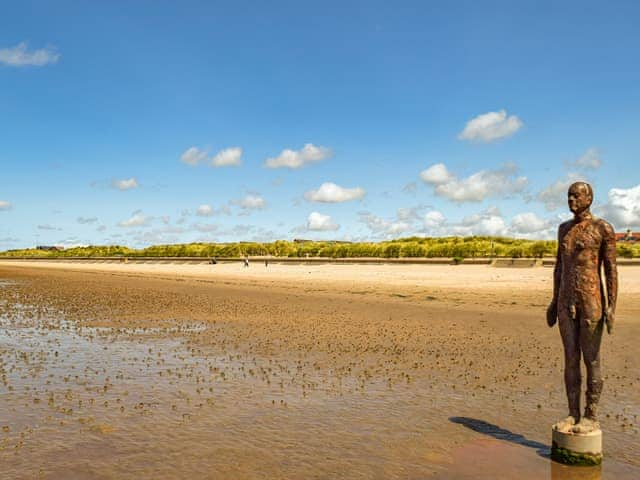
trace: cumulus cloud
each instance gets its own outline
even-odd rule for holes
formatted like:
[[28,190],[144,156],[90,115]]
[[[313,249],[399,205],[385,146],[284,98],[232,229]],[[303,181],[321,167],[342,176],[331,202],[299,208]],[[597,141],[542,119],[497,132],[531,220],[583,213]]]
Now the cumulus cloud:
[[423,220],[424,226],[427,229],[440,227],[442,225],[446,222],[446,218],[441,212],[434,210],[426,213]]
[[588,181],[581,175],[570,171],[565,177],[557,180],[542,190],[536,195],[536,199],[544,204],[545,208],[549,211],[553,211],[563,206],[567,206],[567,193],[571,184],[578,181]]
[[94,223],[98,221],[97,217],[82,217],[82,216],[77,218],[77,222],[80,224],[90,224]]
[[444,184],[450,181],[455,179],[455,176],[449,172],[446,166],[442,163],[438,163],[431,166],[420,173],[420,177],[425,183],[435,185],[439,185]]
[[344,188],[330,182],[325,182],[316,190],[311,190],[305,193],[305,199],[312,202],[331,203],[337,203],[362,199],[366,194],[365,190],[359,187],[351,188]]
[[388,220],[380,217],[369,212],[359,212],[360,222],[364,223],[374,235],[390,237],[399,234],[408,232],[413,230],[412,224],[408,221],[397,218],[392,220]]
[[211,165],[215,167],[234,166],[239,166],[242,162],[241,157],[243,152],[242,148],[238,147],[233,147],[222,150],[215,155],[212,160]]
[[235,200],[231,203],[238,205],[241,209],[246,210],[257,210],[266,208],[266,203],[264,199],[258,195],[250,194],[239,200]]
[[547,220],[541,218],[536,214],[532,212],[516,214],[512,219],[511,223],[512,229],[515,234],[533,234],[545,232],[546,230],[554,228],[552,224]]
[[207,204],[203,204],[198,207],[196,211],[196,215],[206,217],[212,216],[214,212],[213,208],[209,205]]
[[149,224],[150,218],[142,215],[141,213],[134,213],[129,219],[118,222],[118,226],[127,228],[134,227],[145,226]]
[[318,212],[313,212],[308,216],[307,225],[307,229],[315,231],[335,231],[339,229],[340,225],[336,224],[329,215],[324,215]]
[[533,212],[520,213],[513,216],[509,225],[497,206],[489,208],[476,214],[470,215],[463,218],[459,223],[455,223],[449,226],[445,229],[446,233],[464,236],[496,236],[513,237],[533,239],[550,239],[554,238],[557,224],[547,219],[543,219]]
[[133,189],[138,187],[139,185],[135,177],[128,179],[117,180],[115,179],[111,181],[111,186],[116,189],[122,191]]
[[640,184],[627,189],[619,188],[612,188],[608,193],[608,199],[607,203],[597,209],[597,213],[601,215],[619,229],[633,228],[632,229],[640,228]]
[[466,178],[460,179],[449,171],[444,164],[438,163],[421,172],[420,176],[424,183],[434,186],[434,194],[458,203],[467,202],[479,202],[490,196],[507,195],[522,192],[529,182],[525,176],[517,176],[517,166],[512,163],[505,164],[501,169],[491,171],[483,170],[473,174]]
[[310,143],[304,145],[302,149],[296,151],[288,149],[283,150],[278,157],[272,158],[268,158],[265,162],[265,166],[268,168],[287,168],[296,169],[308,164],[320,161],[330,157],[332,153],[331,149],[321,146],[316,146]]
[[509,232],[507,225],[499,210],[495,207],[491,207],[486,210],[477,214],[471,215],[463,218],[459,225],[453,226],[453,231],[456,235],[469,236],[473,235],[486,236],[507,236]]
[[201,150],[194,146],[189,148],[184,152],[182,154],[180,158],[181,162],[191,166],[196,166],[201,163],[205,162],[207,158],[207,152]]
[[593,146],[585,151],[582,155],[573,162],[573,165],[579,168],[590,169],[598,169],[602,163],[600,153],[598,149]]
[[509,137],[518,131],[523,125],[522,121],[515,115],[508,116],[506,111],[503,109],[497,112],[490,112],[479,115],[468,122],[462,132],[458,135],[458,139],[463,140],[484,142],[489,143],[499,139]]
[[12,204],[10,202],[6,201],[0,201],[0,211],[7,211],[11,209],[12,208]]
[[4,48],[0,49],[0,64],[17,67],[30,66],[43,66],[49,64],[54,64],[58,62],[60,55],[53,46],[42,49],[28,51],[28,46],[26,42],[22,42],[13,47]]

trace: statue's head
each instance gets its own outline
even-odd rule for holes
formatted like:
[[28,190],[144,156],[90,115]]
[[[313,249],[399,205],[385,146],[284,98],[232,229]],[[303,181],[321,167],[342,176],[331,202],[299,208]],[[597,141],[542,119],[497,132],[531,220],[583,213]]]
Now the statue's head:
[[593,191],[591,186],[585,182],[575,182],[569,187],[568,194],[568,206],[572,213],[577,214],[586,210],[591,206],[593,199]]

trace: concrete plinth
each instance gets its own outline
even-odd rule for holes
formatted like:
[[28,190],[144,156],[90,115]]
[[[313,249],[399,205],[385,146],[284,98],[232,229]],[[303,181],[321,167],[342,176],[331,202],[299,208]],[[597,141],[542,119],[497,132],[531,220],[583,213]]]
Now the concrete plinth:
[[552,426],[552,439],[551,458],[558,462],[569,465],[577,465],[590,466],[602,464],[602,434],[601,430],[597,428],[587,433],[575,433],[568,429],[559,429],[557,425]]

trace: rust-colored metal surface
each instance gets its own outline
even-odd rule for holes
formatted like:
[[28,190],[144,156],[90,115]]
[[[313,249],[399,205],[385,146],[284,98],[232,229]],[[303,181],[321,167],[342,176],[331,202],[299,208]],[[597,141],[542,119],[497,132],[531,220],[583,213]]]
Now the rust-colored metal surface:
[[[616,260],[616,238],[612,226],[604,220],[594,217],[589,210],[594,196],[591,186],[583,182],[577,182],[570,186],[568,193],[568,205],[575,217],[560,225],[558,231],[558,251],[554,274],[553,299],[547,310],[547,321],[550,328],[558,322],[565,353],[565,370],[564,375],[570,416],[564,421],[572,424],[575,432],[586,431],[597,426],[597,408],[603,384],[600,368],[600,347],[603,327],[611,334],[613,329],[618,286]],[[582,380],[580,370],[581,356],[586,366],[586,403],[583,415],[580,406]]]

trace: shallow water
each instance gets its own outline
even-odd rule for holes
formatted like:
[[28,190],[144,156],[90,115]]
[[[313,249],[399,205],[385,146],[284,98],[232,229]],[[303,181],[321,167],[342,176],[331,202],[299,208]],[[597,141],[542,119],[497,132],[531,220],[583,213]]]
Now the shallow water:
[[[605,445],[627,453],[607,458],[602,469],[574,469],[555,464],[547,459],[549,411],[533,406],[548,403],[548,393],[524,391],[516,397],[485,389],[461,389],[452,379],[434,372],[428,375],[418,370],[400,375],[387,361],[373,355],[360,357],[347,367],[338,369],[318,353],[281,352],[261,356],[241,345],[211,343],[213,333],[225,325],[207,325],[178,320],[167,328],[114,329],[82,327],[68,321],[57,311],[6,301],[0,305],[0,461],[4,478],[249,478],[453,478],[521,478],[542,479],[605,478],[640,479],[636,429],[605,432]],[[614,407],[634,413],[638,407],[621,394]]]

